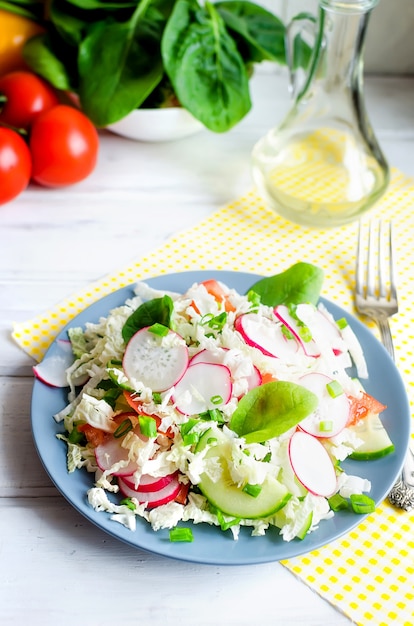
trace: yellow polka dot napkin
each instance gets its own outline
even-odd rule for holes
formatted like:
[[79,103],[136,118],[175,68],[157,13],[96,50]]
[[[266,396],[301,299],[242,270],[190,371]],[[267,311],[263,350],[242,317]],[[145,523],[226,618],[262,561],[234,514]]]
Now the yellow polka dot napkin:
[[[240,198],[213,213],[199,224],[174,236],[164,245],[130,265],[91,285],[28,322],[15,324],[12,335],[16,342],[30,355],[39,360],[60,329],[88,305],[107,294],[130,283],[161,274],[198,269],[223,269],[272,275],[299,261],[306,261],[322,267],[325,273],[323,295],[352,313],[357,224],[352,224],[330,230],[313,230],[288,223],[265,206],[254,190]],[[282,562],[288,569],[357,624],[383,626],[414,626],[414,514],[395,510],[385,502],[379,509],[345,537],[309,554]],[[398,287],[400,311],[391,321],[398,366],[403,377],[414,409],[414,195],[414,180],[393,169],[391,183],[386,194],[370,213],[369,218],[393,219],[398,268]],[[377,333],[376,327],[369,323],[372,332]]]

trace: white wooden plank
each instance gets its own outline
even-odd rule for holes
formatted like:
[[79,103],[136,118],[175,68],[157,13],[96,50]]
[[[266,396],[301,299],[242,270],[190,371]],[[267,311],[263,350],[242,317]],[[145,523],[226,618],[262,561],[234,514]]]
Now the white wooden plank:
[[[339,614],[277,563],[254,566],[222,567],[200,565],[166,559],[131,548],[107,535],[85,520],[61,499],[0,501],[0,621],[2,626],[27,623],[31,626],[71,626],[75,625],[110,626],[114,624],[165,626],[204,626],[221,625],[248,626],[260,624],[303,626],[339,626],[349,624],[349,620]],[[14,534],[10,541],[10,528]]]

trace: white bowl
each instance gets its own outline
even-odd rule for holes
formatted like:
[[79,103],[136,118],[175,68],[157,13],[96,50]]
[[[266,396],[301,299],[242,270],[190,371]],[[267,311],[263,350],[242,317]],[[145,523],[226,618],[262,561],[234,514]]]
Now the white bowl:
[[119,135],[135,140],[151,142],[168,141],[183,138],[196,133],[205,128],[203,124],[193,117],[186,109],[179,107],[167,107],[169,108],[149,109],[136,109],[122,119],[115,123],[107,126],[107,129]]

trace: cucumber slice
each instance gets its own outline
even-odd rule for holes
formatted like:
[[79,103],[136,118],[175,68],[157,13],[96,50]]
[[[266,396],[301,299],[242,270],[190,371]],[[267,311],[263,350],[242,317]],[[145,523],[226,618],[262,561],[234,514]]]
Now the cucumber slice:
[[[313,519],[313,511],[309,511],[302,520],[296,518],[295,523],[295,537],[301,540],[305,538],[311,526]],[[290,523],[286,516],[285,512],[281,509],[276,515],[274,520],[275,524],[278,528],[282,528],[285,524]]]
[[395,447],[382,423],[378,414],[370,413],[354,425],[349,427],[349,430],[354,432],[358,438],[364,441],[362,445],[350,455],[350,458],[357,460],[371,460],[383,457],[393,452]]
[[225,436],[210,429],[200,438],[196,451],[202,451],[212,438],[217,440],[208,450],[205,458],[217,457],[223,471],[220,479],[216,482],[212,481],[204,472],[198,486],[209,502],[226,514],[235,517],[246,519],[254,519],[267,517],[282,509],[291,496],[286,487],[273,477],[268,477],[261,486],[260,494],[255,497],[245,492],[233,482],[228,468],[227,459],[229,455],[229,443]]

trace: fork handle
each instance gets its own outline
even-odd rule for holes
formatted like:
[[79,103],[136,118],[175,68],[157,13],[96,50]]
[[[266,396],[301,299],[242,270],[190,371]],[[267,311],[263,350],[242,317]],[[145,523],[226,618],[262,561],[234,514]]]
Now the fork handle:
[[[406,511],[411,511],[414,507],[414,455],[410,448],[408,448],[401,473],[399,478],[390,491],[388,497],[390,503]],[[382,342],[393,360],[395,360],[394,348],[388,318],[377,318],[376,320],[380,333]]]
[[394,347],[390,328],[388,318],[381,318],[381,317],[376,320],[380,333],[381,337],[381,341],[393,360],[395,361]]

